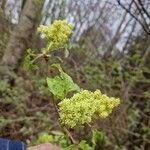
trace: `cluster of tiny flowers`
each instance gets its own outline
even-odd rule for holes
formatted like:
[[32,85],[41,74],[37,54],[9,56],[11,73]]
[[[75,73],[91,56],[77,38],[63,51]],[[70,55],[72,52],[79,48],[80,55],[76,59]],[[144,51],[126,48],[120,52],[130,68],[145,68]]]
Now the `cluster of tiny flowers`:
[[101,93],[100,90],[95,90],[97,91],[93,92],[86,90],[84,90],[79,93],[75,94],[74,95],[74,96],[69,99],[65,99],[59,103],[59,107],[60,119],[62,123],[72,128],[76,126],[81,125],[86,123],[90,123],[93,117],[99,116],[101,118],[105,118],[112,112],[113,108],[118,106],[120,104],[120,100],[118,98],[110,97],[106,96],[106,95]]
[[44,34],[47,41],[47,45],[46,50],[48,50],[62,47],[67,43],[72,32],[73,26],[70,24],[65,20],[56,20],[52,25],[46,26],[42,25],[39,27],[38,28],[38,32],[42,33]]

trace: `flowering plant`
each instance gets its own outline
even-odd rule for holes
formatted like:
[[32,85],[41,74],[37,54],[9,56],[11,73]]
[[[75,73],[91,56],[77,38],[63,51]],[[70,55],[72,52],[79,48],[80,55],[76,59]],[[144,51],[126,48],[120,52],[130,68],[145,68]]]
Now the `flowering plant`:
[[113,108],[119,105],[120,101],[117,97],[117,99],[113,97],[109,97],[104,94],[101,93],[100,90],[95,90],[97,91],[93,92],[86,90],[82,90],[82,91],[76,94],[74,94],[74,96],[70,98],[66,98],[62,101],[59,104],[59,110],[61,122],[66,125],[72,128],[76,126],[77,125],[81,125],[86,123],[90,123],[92,119],[92,117],[98,116],[101,118],[106,118],[112,112]]
[[72,32],[73,26],[73,25],[69,23],[65,20],[55,20],[53,24],[48,26],[40,25],[38,28],[38,32],[43,33],[47,41],[47,45],[45,49],[46,51],[59,48],[64,46],[69,40],[69,38]]
[[[73,144],[74,143],[75,143],[72,137],[67,128],[74,128],[81,125],[88,124],[92,121],[92,118],[96,117],[105,118],[109,116],[114,108],[118,106],[120,104],[120,100],[118,98],[110,97],[104,94],[102,94],[100,90],[97,90],[93,92],[86,90],[80,89],[80,88],[72,79],[68,74],[64,72],[60,65],[61,64],[55,63],[57,64],[53,64],[50,66],[56,68],[59,72],[59,74],[53,77],[47,77],[47,83],[49,90],[59,102],[54,101],[54,106],[56,109],[60,118],[60,126],[63,126],[63,128],[66,133],[69,137]],[[42,53],[38,54],[36,54],[30,49],[28,50],[28,54],[25,59],[24,68],[28,69],[32,67],[37,68],[35,64],[32,64],[38,59],[42,57],[51,57],[50,52],[54,49],[65,48],[65,45],[68,43],[70,35],[71,35],[73,27],[71,24],[64,20],[56,20],[52,25],[46,26],[41,25],[38,29],[38,33],[39,32],[44,35],[47,41],[47,43],[44,49],[42,49]],[[99,137],[104,137],[101,133],[94,129],[93,134],[93,140],[92,138],[93,147],[91,147],[85,142],[87,141],[82,141],[80,142],[78,147],[84,150],[93,150],[95,146],[96,142]],[[67,96],[69,92],[75,92],[73,96],[69,98],[67,98]],[[45,135],[44,135],[42,139],[46,139],[50,140],[49,136]],[[71,145],[67,150],[71,149],[74,150],[75,145]]]

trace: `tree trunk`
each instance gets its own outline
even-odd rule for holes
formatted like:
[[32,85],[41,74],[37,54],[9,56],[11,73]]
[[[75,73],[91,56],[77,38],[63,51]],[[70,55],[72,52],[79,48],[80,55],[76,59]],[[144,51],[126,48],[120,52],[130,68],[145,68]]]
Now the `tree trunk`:
[[2,0],[1,5],[1,9],[4,11],[6,3],[6,0]]
[[32,37],[33,34],[36,29],[37,24],[39,23],[41,12],[44,2],[44,0],[27,0],[23,9],[20,20],[18,24],[14,30],[11,34],[10,38],[3,56],[2,59],[2,63],[1,61],[2,67],[4,67],[8,69],[6,70],[12,71],[16,69],[20,65],[25,53],[27,48],[29,48],[29,42],[31,41]]
[[148,36],[148,45],[142,59],[143,59],[143,62],[146,66],[146,64],[149,65],[150,63],[149,64],[150,52],[150,36]]
[[132,36],[136,28],[137,22],[135,19],[134,22],[131,28],[131,30],[128,36],[128,38],[124,46],[122,51],[122,55],[124,55],[124,53],[127,49],[129,44],[130,44]]
[[23,10],[24,7],[27,0],[23,0],[22,2],[21,9]]
[[[123,31],[121,31],[122,25],[123,25],[127,15],[127,12],[125,12],[123,17],[118,27],[114,36],[111,41],[111,43],[108,48],[104,55],[104,58],[106,58],[110,57],[113,50],[119,40],[121,35]],[[123,30],[125,30],[126,27],[125,26]]]

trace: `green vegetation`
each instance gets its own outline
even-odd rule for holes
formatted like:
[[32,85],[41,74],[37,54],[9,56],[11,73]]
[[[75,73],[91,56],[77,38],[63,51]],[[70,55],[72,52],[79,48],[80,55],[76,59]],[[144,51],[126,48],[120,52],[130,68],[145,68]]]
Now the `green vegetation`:
[[[23,0],[21,4],[15,3],[13,9],[8,1],[3,0],[0,3],[0,106],[0,137],[23,140],[29,147],[45,143],[51,143],[66,150],[149,150],[150,140],[149,141],[150,133],[150,89],[150,35],[149,37],[150,30],[147,22],[149,17],[146,19],[148,7],[146,0],[141,3],[131,0],[131,9],[127,12],[120,9],[120,5],[113,1],[109,2],[109,0],[103,1],[96,0],[92,1],[79,1],[52,0],[48,2],[42,0],[35,6],[35,0]],[[130,7],[130,2],[120,1],[122,5]],[[129,12],[139,19],[141,24],[130,15]],[[69,24],[64,18],[68,20],[75,25]],[[6,14],[10,10],[10,14]]]
[[[58,69],[59,73],[60,74],[53,77],[47,77],[47,82],[50,92],[58,99],[62,101],[57,105],[56,101],[54,101],[54,106],[56,110],[55,110],[58,114],[60,117],[60,126],[62,127],[62,131],[66,134],[70,141],[70,142],[75,144],[70,146],[66,149],[76,149],[91,150],[95,148],[96,144],[96,138],[99,138],[100,134],[97,130],[97,133],[96,130],[92,131],[93,133],[93,137],[92,139],[93,145],[91,148],[89,145],[86,141],[82,140],[79,144],[75,142],[68,129],[66,128],[73,128],[76,126],[78,126],[90,123],[94,117],[98,116],[101,118],[106,118],[112,111],[112,109],[120,104],[120,100],[115,98],[111,97],[110,98],[104,94],[101,93],[100,90],[96,90],[95,92],[91,92],[87,90],[80,90],[79,86],[73,82],[72,78],[67,74],[64,72],[59,63],[55,64],[52,64],[51,67]],[[47,27],[43,26],[37,29],[41,32],[45,34],[45,38],[47,39],[46,49],[42,49],[43,52],[40,54],[33,54],[32,50],[28,49],[28,54],[25,59],[24,65],[23,65],[25,70],[32,68],[37,65],[34,64],[35,60],[39,59],[39,58],[44,56],[51,57],[49,53],[53,47],[58,48],[63,45],[68,41],[69,36],[71,32],[71,25],[70,25],[65,21],[55,21],[51,26]],[[37,143],[39,143],[52,142],[53,138],[53,136],[46,134],[42,134],[37,141]],[[65,97],[71,92],[78,92],[68,99]],[[60,28],[63,30],[59,30],[58,35],[57,34],[58,28]],[[35,57],[32,61],[31,59],[32,55]],[[57,39],[51,39],[53,38],[51,37],[55,38]],[[59,39],[58,37],[60,37],[60,41]],[[63,39],[65,40],[61,40],[61,38]]]

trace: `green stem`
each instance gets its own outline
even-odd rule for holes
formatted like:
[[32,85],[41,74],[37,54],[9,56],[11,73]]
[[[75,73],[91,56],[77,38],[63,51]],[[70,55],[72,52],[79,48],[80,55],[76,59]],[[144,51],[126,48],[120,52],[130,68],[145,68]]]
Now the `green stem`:
[[32,60],[32,64],[33,63],[40,58],[44,56],[50,57],[52,55],[47,55],[46,53],[42,53],[37,56],[37,57]]

